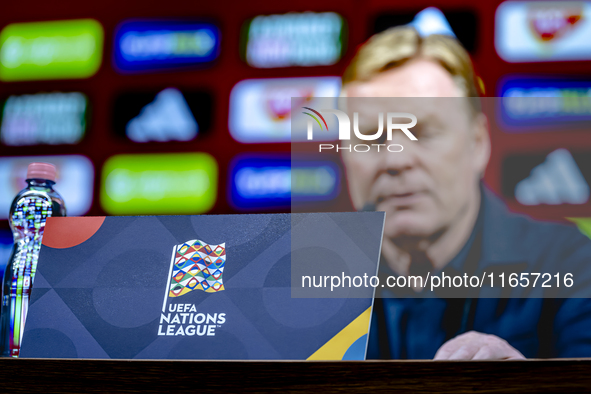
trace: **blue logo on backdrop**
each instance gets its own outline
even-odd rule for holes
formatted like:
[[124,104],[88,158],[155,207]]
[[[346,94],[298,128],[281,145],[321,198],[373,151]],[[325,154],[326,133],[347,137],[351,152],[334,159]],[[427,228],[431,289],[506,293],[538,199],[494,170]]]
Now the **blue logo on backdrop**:
[[282,208],[289,207],[291,203],[322,201],[332,200],[338,195],[340,188],[340,169],[334,162],[323,160],[314,161],[300,160],[291,160],[290,156],[276,156],[270,157],[243,155],[233,161],[230,172],[230,196],[231,202],[237,209],[249,209],[269,207],[274,208]]
[[114,56],[115,67],[121,72],[132,72],[158,70],[204,64],[212,61],[218,56],[220,47],[220,34],[218,28],[210,23],[200,23],[165,21],[129,21],[121,23],[118,27],[115,35]]
[[513,133],[533,132],[554,129],[558,126],[572,128],[588,127],[591,116],[591,80],[586,80],[550,78],[523,78],[513,77],[505,79],[501,84],[499,91],[500,102],[497,111],[500,123],[504,126],[505,131]]
[[0,279],[4,276],[5,269],[13,249],[13,237],[11,231],[7,230],[0,230]]

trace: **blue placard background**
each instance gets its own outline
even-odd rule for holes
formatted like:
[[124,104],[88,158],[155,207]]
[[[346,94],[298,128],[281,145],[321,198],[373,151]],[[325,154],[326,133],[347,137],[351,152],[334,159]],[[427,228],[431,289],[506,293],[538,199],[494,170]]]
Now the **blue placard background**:
[[[115,217],[97,218],[50,218],[43,239],[57,231],[57,244],[42,246],[19,357],[150,359],[307,359],[357,318],[366,314],[373,302],[373,289],[368,289],[362,297],[300,298],[292,297],[292,265],[300,267],[312,263],[335,273],[345,272],[349,275],[376,275],[385,214],[381,212],[357,212],[351,213]],[[211,292],[195,289],[179,296],[171,295],[175,254],[189,242],[197,239],[213,247],[224,244],[225,256],[222,291]],[[366,331],[359,334],[343,354],[350,359],[365,359],[365,348],[356,341],[366,342]],[[99,219],[99,227],[85,239],[72,240],[84,230],[83,221]],[[199,335],[194,332],[198,324],[207,324],[207,334],[201,325]],[[186,319],[202,319],[194,323]]]

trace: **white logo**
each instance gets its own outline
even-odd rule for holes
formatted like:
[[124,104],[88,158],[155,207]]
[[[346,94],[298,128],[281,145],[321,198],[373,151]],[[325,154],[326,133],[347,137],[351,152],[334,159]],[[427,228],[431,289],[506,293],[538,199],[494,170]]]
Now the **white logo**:
[[190,109],[181,92],[173,88],[168,88],[158,93],[153,102],[147,105],[141,110],[140,114],[128,122],[126,129],[126,133],[129,138],[135,142],[141,142],[156,141],[163,142],[172,140],[183,141],[188,141],[196,137],[198,130],[198,125]]
[[[302,107],[311,112],[302,112],[310,117],[307,121],[307,140],[313,140],[313,128],[314,120],[319,125],[321,130],[323,130],[322,123],[326,128],[328,132],[328,126],[322,114],[333,114],[337,116],[339,127],[339,140],[343,141],[351,139],[351,123],[349,117],[345,112],[334,109],[322,109],[320,112],[309,107]],[[387,129],[386,134],[388,142],[392,140],[394,130],[401,130],[411,141],[417,141],[417,138],[408,130],[417,124],[417,119],[415,115],[408,113],[403,113],[387,112]],[[359,114],[354,111],[353,131],[356,137],[361,140],[368,141],[372,141],[380,139],[384,130],[384,113],[380,112],[378,115],[378,130],[373,134],[365,134],[360,132],[359,127]],[[367,152],[371,150],[371,146],[376,146],[379,153],[380,147],[387,145],[385,144],[357,144],[346,146],[336,146],[337,153],[340,150],[348,150],[350,153],[352,148],[356,152]],[[387,146],[387,150],[391,152],[401,152],[404,148],[399,144],[391,144]],[[331,144],[319,144],[319,151],[334,149],[335,146]],[[393,118],[406,118],[412,120],[408,123],[393,123]],[[394,146],[395,150],[390,149]],[[319,120],[316,116],[320,117]]]
[[515,189],[515,196],[518,202],[524,205],[538,205],[542,204],[557,205],[565,203],[576,204],[585,204],[589,199],[590,189],[575,161],[567,149],[559,149],[550,153],[544,162],[533,169],[528,177],[519,182]]
[[332,12],[318,13],[307,12],[303,13],[290,13],[282,15],[257,16],[251,22],[248,33],[248,41],[246,51],[246,59],[249,65],[259,68],[264,68],[298,66],[316,66],[331,65],[337,62],[341,55],[342,46],[341,39],[344,25],[343,20],[338,14]]
[[[233,138],[242,143],[293,142],[306,141],[305,128],[305,117],[293,116],[301,106],[318,107],[336,107],[341,85],[340,77],[324,77],[284,78],[242,80],[235,85],[230,95],[229,116],[228,128]],[[336,133],[317,133],[317,140],[329,141],[336,138]],[[293,115],[292,110],[296,111]]]
[[[412,140],[418,140],[408,129],[413,127],[417,124],[417,119],[413,114],[407,113],[389,113],[386,114],[388,119],[387,130],[387,139],[391,141],[393,130],[399,129],[405,133],[406,136]],[[347,114],[343,111],[332,109],[324,109],[320,112],[336,114],[339,125],[339,140],[349,140],[351,137],[350,120]],[[362,140],[375,140],[380,138],[383,133],[383,113],[379,113],[378,117],[379,125],[377,132],[372,135],[367,135],[363,134],[359,131],[358,120],[358,113],[354,112],[354,133],[356,137]],[[313,140],[313,124],[312,120],[308,120],[307,129],[307,140]],[[411,123],[399,124],[392,123],[393,118],[407,118],[411,119]]]
[[87,106],[87,98],[81,93],[73,92],[71,93],[55,93],[14,96],[8,98],[4,107],[0,132],[3,143],[11,146],[45,144],[76,144],[82,139],[86,127],[85,114]]
[[455,37],[452,29],[442,11],[434,7],[429,7],[416,14],[416,15],[413,21],[407,25],[414,27],[420,35],[422,37],[426,37],[433,34],[448,35]]
[[34,156],[0,157],[0,221],[8,218],[10,207],[15,195],[26,185],[25,181],[28,164],[32,162],[46,162],[54,164],[58,168],[55,190],[66,200],[68,216],[80,216],[86,214],[91,206],[93,198],[94,178],[95,170],[91,161],[87,157],[80,155],[60,155],[56,156]]
[[495,19],[495,47],[497,52],[502,59],[512,63],[546,61],[585,60],[591,60],[591,40],[587,39],[591,36],[591,25],[588,16],[591,11],[591,2],[559,1],[504,1],[497,9]]

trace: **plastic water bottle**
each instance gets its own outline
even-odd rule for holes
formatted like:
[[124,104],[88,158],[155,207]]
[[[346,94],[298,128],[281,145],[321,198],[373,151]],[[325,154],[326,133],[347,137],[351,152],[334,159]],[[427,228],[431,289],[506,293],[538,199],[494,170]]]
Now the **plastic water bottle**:
[[27,177],[27,187],[18,193],[13,202],[10,209],[9,221],[14,239],[14,247],[4,275],[2,293],[1,316],[1,332],[0,347],[3,357],[18,357],[33,283],[46,220],[49,216],[67,216],[63,198],[52,188],[55,183],[56,166],[46,163],[32,163],[28,166]]

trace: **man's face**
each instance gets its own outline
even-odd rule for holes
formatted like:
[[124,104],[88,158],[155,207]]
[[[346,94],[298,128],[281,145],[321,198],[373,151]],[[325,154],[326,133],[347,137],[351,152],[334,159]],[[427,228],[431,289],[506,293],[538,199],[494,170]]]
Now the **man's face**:
[[[374,134],[378,128],[378,112],[407,112],[415,115],[419,123],[410,130],[419,140],[412,141],[400,131],[395,131],[392,140],[366,141],[352,139],[351,144],[367,143],[399,144],[404,147],[403,152],[395,153],[383,149],[366,153],[344,151],[342,155],[345,164],[351,197],[356,208],[360,209],[368,202],[375,203],[376,210],[387,212],[384,236],[389,238],[406,237],[429,237],[449,227],[465,213],[470,205],[476,203],[479,197],[478,183],[489,159],[489,141],[483,116],[474,116],[469,107],[469,99],[464,98],[448,72],[438,64],[429,60],[413,60],[404,65],[379,74],[367,82],[356,82],[347,86],[347,97],[363,97],[363,99],[348,98],[348,113],[359,112],[359,129],[362,133]],[[384,119],[384,139],[386,134],[386,119]],[[402,119],[399,123],[406,123],[409,119]]]

